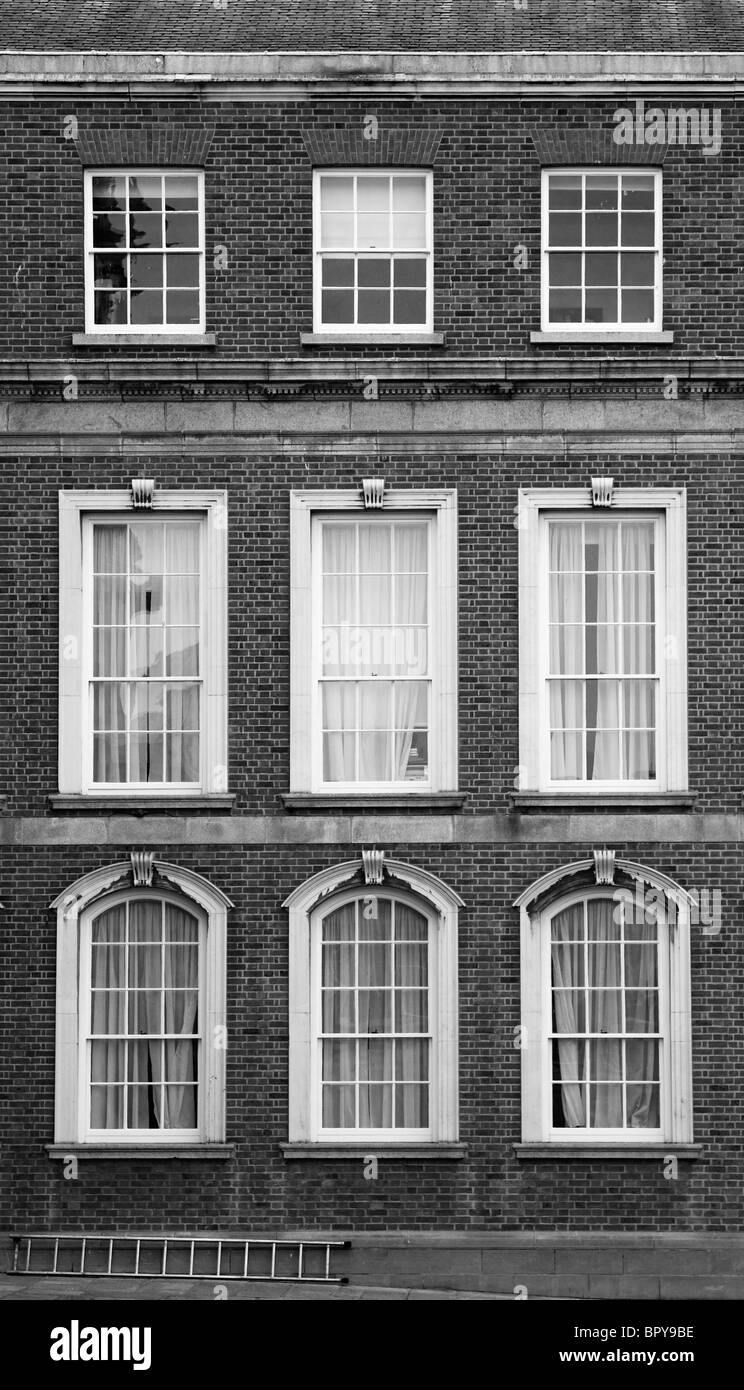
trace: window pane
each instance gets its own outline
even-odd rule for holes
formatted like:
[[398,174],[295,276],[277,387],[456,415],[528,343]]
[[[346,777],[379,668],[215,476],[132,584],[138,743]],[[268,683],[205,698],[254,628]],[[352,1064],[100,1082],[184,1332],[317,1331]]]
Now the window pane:
[[426,320],[426,296],[425,291],[409,290],[395,290],[393,297],[393,319],[396,324],[424,324]]
[[94,294],[94,320],[96,324],[121,324],[127,322],[127,296],[126,291],[113,291],[109,292],[96,290]]
[[604,211],[616,209],[618,205],[618,176],[614,174],[587,174],[586,179],[585,204],[587,209]]
[[617,290],[609,288],[605,289],[587,288],[585,294],[585,318],[587,322],[609,323],[616,322],[618,317],[617,298]]
[[394,263],[394,284],[396,288],[426,288],[426,261],[422,258],[403,258],[397,257]]
[[174,175],[166,175],[164,181],[165,205],[166,210],[188,211],[198,209],[198,181],[196,176],[187,174],[178,174]]
[[129,196],[130,208],[149,212],[162,210],[162,179],[160,175],[154,174],[145,175],[140,174],[129,176]]
[[343,1085],[323,1085],[323,1125],[327,1128],[353,1128],[355,1124],[355,1087]]
[[165,217],[165,245],[169,248],[181,247],[188,248],[196,248],[199,244],[199,234],[198,217],[196,213],[171,213]]
[[350,259],[331,258],[325,257],[322,262],[322,284],[326,287],[354,287],[354,261]]
[[423,176],[394,176],[392,183],[393,207],[393,240],[396,248],[423,248],[426,244],[426,182]]
[[160,213],[137,211],[129,214],[129,242],[132,249],[151,248],[161,248],[163,244],[163,219]]
[[127,752],[125,735],[107,734],[94,734],[93,745],[94,760],[93,779],[95,783],[119,783],[127,781]]
[[353,177],[335,177],[323,176],[320,180],[321,226],[321,246],[325,248],[353,246],[354,241],[353,214]]
[[119,254],[94,254],[93,261],[94,287],[103,289],[110,288],[116,289],[126,287],[127,281],[127,256]]
[[359,1089],[359,1125],[363,1128],[392,1128],[392,1113],[393,1089],[392,1085],[361,1083]]
[[193,324],[199,322],[200,313],[198,292],[191,290],[169,290],[165,295],[166,317],[166,322],[170,324]]
[[130,285],[135,289],[162,287],[164,266],[163,259],[160,255],[146,254],[131,255],[130,262]]
[[359,289],[358,294],[358,323],[390,323],[390,293],[386,290],[375,291]]
[[126,218],[123,213],[95,213],[93,217],[93,246],[97,248],[111,248],[124,247],[126,243]]
[[354,290],[345,291],[341,290],[322,290],[322,323],[327,324],[341,324],[354,322]]
[[124,176],[97,176],[92,177],[92,205],[94,210],[118,211],[123,212],[125,208],[126,190]]
[[360,249],[377,247],[381,248],[390,246],[390,176],[360,175],[357,179],[357,233],[356,244]]
[[581,254],[551,252],[549,259],[550,284],[554,286],[581,286]]
[[622,246],[638,246],[653,247],[655,234],[653,213],[637,212],[624,212],[622,216]]
[[574,247],[582,245],[582,221],[580,213],[556,212],[550,212],[549,219],[549,245],[554,246],[561,246]]
[[91,1085],[91,1099],[90,1122],[92,1129],[123,1129],[124,1103],[124,1086],[95,1085]]
[[653,321],[654,315],[654,293],[652,289],[624,289],[622,295],[622,321],[629,323],[649,323]]
[[549,313],[551,322],[580,322],[582,298],[580,289],[551,289],[549,295]]
[[577,209],[581,207],[581,175],[550,175],[548,184],[549,188],[549,205],[551,209]]

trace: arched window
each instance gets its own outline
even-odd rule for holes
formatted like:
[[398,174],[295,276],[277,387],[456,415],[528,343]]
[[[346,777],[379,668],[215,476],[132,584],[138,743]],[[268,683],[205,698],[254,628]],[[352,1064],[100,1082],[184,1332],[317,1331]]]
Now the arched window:
[[592,881],[591,860],[547,876],[522,896],[522,982],[523,1142],[562,1144],[599,1142],[614,1146],[691,1141],[689,990],[689,922],[687,895],[663,876],[618,861],[611,883]]
[[288,899],[290,914],[290,1142],[322,1145],[443,1143],[457,1140],[456,922],[459,899],[435,877],[407,866],[388,863],[380,883],[365,883],[359,862],[339,866],[312,879]]
[[83,1052],[86,1137],[102,1139],[111,1134],[150,1138],[153,1132],[199,1139],[204,1084],[204,1035],[199,1000],[206,941],[206,921],[203,914],[173,895],[127,895],[115,895],[85,915],[82,927],[81,1047]]
[[224,1041],[226,912],[230,900],[200,876],[146,856],[144,865],[113,864],[84,877],[56,901],[58,925],[57,1065],[55,1143],[105,1148],[126,1145],[150,1147],[218,1143],[224,1139]]

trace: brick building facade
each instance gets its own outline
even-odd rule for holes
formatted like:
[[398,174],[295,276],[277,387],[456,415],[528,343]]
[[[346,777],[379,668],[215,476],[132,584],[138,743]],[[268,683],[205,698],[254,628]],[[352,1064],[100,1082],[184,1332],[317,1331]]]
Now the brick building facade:
[[[279,6],[274,36],[198,4],[139,8],[149,51],[136,53],[128,16],[112,16],[105,41],[82,37],[83,3],[61,29],[8,30],[0,71],[5,127],[0,215],[2,506],[0,510],[0,895],[2,906],[4,1231],[332,1234],[352,1239],[344,1268],[358,1277],[576,1296],[741,1296],[742,1183],[741,689],[742,476],[741,113],[733,94],[742,36],[729,16],[717,36],[675,33],[661,58],[632,14],[579,53],[556,28],[553,53],[535,51],[533,11],[452,31],[446,4],[428,6],[434,45],[384,5],[379,40],[354,4],[354,37],[307,10],[311,53]],[[344,662],[320,657],[320,604],[326,636],[352,622],[340,574],[353,578],[358,631],[427,631],[407,673],[365,657],[352,676],[354,714],[338,713]],[[664,139],[617,141],[617,110],[716,112],[721,126],[664,124]],[[195,995],[198,1022],[167,1021]],[[136,963],[141,941],[157,943],[158,963]],[[170,51],[186,10],[189,52]],[[332,559],[354,532],[356,560]],[[419,713],[404,712],[415,679]]]

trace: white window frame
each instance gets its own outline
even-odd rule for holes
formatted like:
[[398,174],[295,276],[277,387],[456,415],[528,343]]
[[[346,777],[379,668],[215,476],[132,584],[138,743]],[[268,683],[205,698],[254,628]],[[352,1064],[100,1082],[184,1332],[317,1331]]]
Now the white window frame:
[[[371,1142],[377,1147],[458,1142],[458,911],[463,901],[447,885],[426,870],[392,860],[385,860],[387,876],[383,884],[366,886],[358,882],[359,860],[335,865],[315,875],[297,888],[283,904],[289,911],[289,1142],[352,1147]],[[436,1025],[432,1030],[429,1130],[323,1130],[320,1123],[321,1103],[317,1029],[320,987],[319,952],[313,938],[321,916],[352,899],[378,895],[405,901],[428,918],[430,925],[430,967],[435,968],[429,983],[430,1014]]]
[[[663,182],[661,169],[645,166],[629,165],[613,166],[583,166],[543,168],[541,187],[541,328],[544,333],[572,338],[590,337],[612,339],[637,337],[642,340],[647,335],[660,333],[663,328]],[[590,322],[569,323],[564,321],[551,321],[549,315],[549,180],[552,175],[635,174],[654,176],[655,247],[654,317],[652,322],[632,323],[617,322],[613,324]],[[581,254],[581,248],[576,247],[575,251]],[[606,248],[596,247],[599,252]]]
[[[103,337],[125,335],[147,336],[204,335],[206,316],[205,255],[205,205],[204,172],[193,168],[120,166],[86,169],[84,175],[84,270],[85,292],[85,332]],[[199,256],[199,323],[134,324],[130,323],[96,324],[94,302],[92,181],[94,177],[136,177],[149,175],[162,176],[188,175],[197,179],[199,243],[198,250],[187,252]],[[162,250],[156,254],[164,254]]]
[[[355,166],[332,169],[318,168],[313,171],[313,334],[350,338],[388,336],[405,336],[413,334],[431,334],[433,330],[434,247],[433,242],[433,174],[431,169],[402,166]],[[423,253],[404,248],[397,254],[394,245],[384,249],[390,256],[415,257],[425,255],[427,271],[426,286],[426,321],[422,323],[394,324],[374,323],[352,324],[329,324],[322,321],[322,260],[327,253],[321,249],[320,178],[360,176],[414,176],[424,178],[426,193],[426,248]],[[366,253],[362,250],[349,250],[347,257],[355,261]],[[334,248],[330,255],[343,259],[344,251]],[[373,259],[376,252],[372,249],[369,254]]]
[[385,519],[386,514],[431,515],[430,570],[431,709],[430,716],[429,777],[426,782],[323,783],[319,689],[319,608],[313,549],[313,520],[316,516],[365,513],[364,500],[357,490],[332,491],[303,491],[290,494],[291,593],[290,610],[291,649],[290,666],[290,792],[326,795],[424,795],[457,789],[457,513],[455,489],[385,491],[383,509],[367,512],[368,517]]
[[[223,491],[155,490],[152,511],[133,510],[132,491],[112,490],[61,491],[59,495],[60,556],[59,591],[60,614],[59,701],[59,791],[63,794],[112,798],[190,797],[223,794],[228,791],[227,628],[227,494]],[[92,782],[92,718],[90,697],[92,636],[91,581],[86,569],[91,545],[86,538],[92,522],[103,518],[112,519],[117,515],[128,521],[152,517],[202,519],[202,694],[200,753],[202,775],[199,783],[107,784]]]
[[[622,860],[615,862],[657,889],[660,900],[673,901],[673,912],[665,914],[659,930],[659,1021],[663,1039],[660,1045],[660,1129],[591,1129],[555,1128],[552,1123],[551,984],[550,922],[557,913],[579,902],[630,890],[584,884],[581,888],[571,888],[570,878],[592,864],[588,859],[546,875],[523,894],[515,905],[520,906],[521,1052],[522,1074],[522,1143],[619,1147],[692,1142],[691,1004],[690,999],[690,914],[687,894],[664,876]],[[548,890],[563,875],[568,880],[565,893],[539,905],[540,889]]]
[[[518,790],[595,796],[606,794],[647,795],[687,790],[687,710],[686,489],[623,488],[613,490],[611,508],[593,508],[591,489],[554,489],[528,488],[519,490],[517,521],[519,536],[520,725]],[[594,514],[596,519],[659,515],[663,537],[656,555],[657,577],[656,640],[659,695],[657,702],[657,777],[653,780],[551,780],[547,667],[548,639],[548,555],[547,520],[552,516],[565,516]]]
[[[227,910],[233,905],[223,893],[198,874],[158,859],[153,862],[164,887],[132,886],[130,862],[106,865],[76,881],[51,904],[57,914],[56,1056],[55,1067],[55,1144],[87,1145],[94,1148],[151,1147],[225,1142],[225,1047],[217,1045],[225,1024]],[[204,943],[200,953],[199,1007],[201,1037],[199,1085],[199,1130],[91,1130],[88,1121],[88,1101],[86,1033],[90,1007],[90,921],[109,906],[137,898],[163,898],[181,905],[200,920]]]

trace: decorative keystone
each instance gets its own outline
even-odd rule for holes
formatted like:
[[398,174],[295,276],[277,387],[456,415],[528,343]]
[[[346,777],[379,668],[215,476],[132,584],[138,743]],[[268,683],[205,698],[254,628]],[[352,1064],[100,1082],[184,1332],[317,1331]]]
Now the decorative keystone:
[[366,883],[382,884],[383,879],[383,871],[385,851],[373,849],[372,850],[362,850],[362,858],[365,880]]
[[152,886],[154,863],[154,852],[146,851],[132,851],[130,855],[134,886]]
[[612,477],[593,477],[591,481],[592,503],[592,507],[611,507],[613,498],[614,480]]
[[132,504],[136,508],[152,509],[154,496],[155,484],[155,479],[138,478],[131,480]]
[[381,509],[383,506],[384,498],[385,480],[381,478],[362,479],[362,484],[364,499],[364,505],[366,509],[370,509],[374,508]]
[[595,877],[597,884],[613,884],[615,868],[615,849],[595,849],[593,853],[594,857]]

